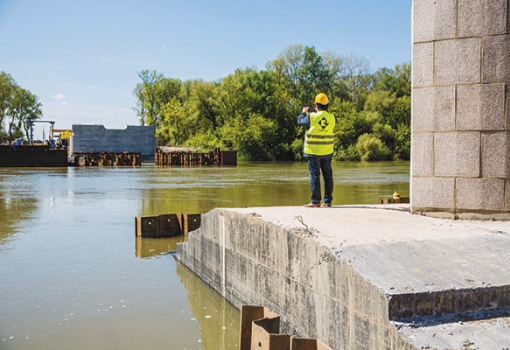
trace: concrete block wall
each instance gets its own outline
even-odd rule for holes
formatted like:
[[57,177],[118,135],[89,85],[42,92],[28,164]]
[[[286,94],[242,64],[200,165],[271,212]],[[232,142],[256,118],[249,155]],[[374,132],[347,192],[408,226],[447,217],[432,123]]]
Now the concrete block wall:
[[71,152],[118,152],[141,153],[142,159],[154,159],[156,145],[155,130],[154,126],[127,126],[126,129],[107,129],[102,125],[72,125],[73,136],[71,142]]
[[510,0],[413,0],[413,60],[411,186],[411,210],[416,213],[457,218],[510,219],[510,76]]
[[290,230],[261,220],[256,217],[221,209],[215,209],[203,215],[200,229],[190,233],[188,243],[178,244],[176,258],[240,310],[242,305],[263,305],[282,316],[282,333],[296,335],[301,337],[318,339],[334,349],[360,350],[365,349],[414,349],[390,321],[389,314],[388,298],[383,291],[375,287],[354,271],[348,262],[336,257],[335,253],[318,244],[307,231]]

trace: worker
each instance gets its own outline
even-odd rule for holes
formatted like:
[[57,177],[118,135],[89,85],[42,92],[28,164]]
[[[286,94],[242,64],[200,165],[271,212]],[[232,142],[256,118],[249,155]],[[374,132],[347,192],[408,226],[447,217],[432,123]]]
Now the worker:
[[[336,124],[336,119],[334,115],[328,112],[329,102],[328,96],[324,93],[319,93],[315,99],[315,103],[314,112],[309,112],[309,107],[303,107],[301,114],[298,117],[297,124],[302,125],[307,127],[304,144],[304,157],[307,158],[310,177],[310,183],[312,195],[310,203],[303,205],[306,207],[316,208],[317,207],[331,207],[333,198],[333,174],[331,165],[334,147],[334,135],[333,130]],[[320,174],[322,170],[325,187],[324,200],[321,206],[321,191]]]

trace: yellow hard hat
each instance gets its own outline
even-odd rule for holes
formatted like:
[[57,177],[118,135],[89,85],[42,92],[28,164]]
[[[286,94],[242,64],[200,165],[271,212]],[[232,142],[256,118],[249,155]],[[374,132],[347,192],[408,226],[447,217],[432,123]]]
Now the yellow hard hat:
[[329,100],[326,94],[324,93],[320,93],[316,96],[315,100],[315,104],[327,105],[329,102]]

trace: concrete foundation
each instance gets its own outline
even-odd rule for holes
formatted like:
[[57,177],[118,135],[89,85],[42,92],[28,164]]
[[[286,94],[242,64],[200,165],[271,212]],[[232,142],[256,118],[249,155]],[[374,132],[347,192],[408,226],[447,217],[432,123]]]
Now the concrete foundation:
[[127,126],[124,130],[107,129],[101,125],[72,125],[73,135],[71,139],[71,152],[88,153],[106,152],[107,153],[119,153],[123,152],[134,153],[141,153],[142,160],[154,160],[156,145],[155,130],[154,126]]
[[263,305],[282,316],[282,333],[318,339],[334,349],[502,349],[510,345],[510,258],[510,226],[505,222],[471,221],[453,221],[409,214],[409,206],[347,206],[319,209],[297,207],[217,209],[203,215],[200,229],[189,234],[189,242],[178,244],[177,258],[239,309],[242,305]]

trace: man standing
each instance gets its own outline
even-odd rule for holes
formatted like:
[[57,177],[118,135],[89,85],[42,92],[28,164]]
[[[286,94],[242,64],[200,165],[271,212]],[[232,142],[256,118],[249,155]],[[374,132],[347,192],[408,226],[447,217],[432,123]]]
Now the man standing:
[[[319,93],[315,99],[315,112],[309,113],[307,107],[303,107],[302,113],[298,117],[297,123],[308,127],[305,138],[304,147],[304,155],[308,162],[311,190],[312,194],[310,203],[303,205],[306,207],[331,207],[332,202],[333,182],[333,177],[331,165],[334,146],[334,135],[333,130],[336,124],[336,117],[328,112],[329,100],[325,93]],[[321,169],[325,184],[325,189],[324,202],[321,206],[321,192],[320,175]]]

